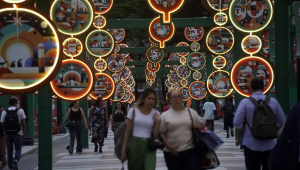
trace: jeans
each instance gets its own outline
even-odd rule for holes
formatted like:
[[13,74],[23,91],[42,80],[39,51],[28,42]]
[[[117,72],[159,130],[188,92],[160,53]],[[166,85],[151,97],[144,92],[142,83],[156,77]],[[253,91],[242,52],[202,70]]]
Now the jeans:
[[[16,133],[17,134],[5,134],[6,145],[7,151],[7,160],[9,169],[11,169],[13,168],[12,163],[15,158],[18,162],[19,162],[21,155],[21,150],[22,146],[23,136],[20,135]],[[15,156],[13,159],[13,148],[15,148]]]
[[75,137],[76,137],[77,144],[76,151],[77,152],[82,152],[81,135],[81,131],[82,133],[83,126],[81,121],[75,121],[76,125],[77,126],[73,128],[69,128],[70,142],[69,149],[74,149]]
[[261,170],[261,166],[262,166],[262,170],[269,170],[268,166],[268,162],[269,156],[271,152],[271,150],[269,151],[260,152],[258,151],[254,151],[250,149],[244,145],[244,152],[246,168],[248,170]]
[[171,152],[164,152],[164,156],[168,169],[169,170],[201,170],[201,165],[199,151],[198,152],[195,148],[180,152],[178,156],[174,156]]

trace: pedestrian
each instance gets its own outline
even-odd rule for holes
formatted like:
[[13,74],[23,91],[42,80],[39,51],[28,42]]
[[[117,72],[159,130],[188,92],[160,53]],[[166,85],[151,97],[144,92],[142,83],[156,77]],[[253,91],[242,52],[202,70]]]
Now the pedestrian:
[[[165,145],[164,152],[164,156],[167,166],[169,170],[201,170],[200,158],[200,154],[198,150],[196,150],[193,144],[192,128],[203,129],[204,125],[196,111],[190,108],[184,106],[183,101],[183,94],[179,91],[175,90],[169,93],[169,98],[171,105],[170,109],[162,114],[161,119],[162,119],[160,128],[161,136],[163,140]],[[194,122],[191,121],[190,112]]]
[[[252,133],[253,129],[252,123],[253,119],[254,112],[256,107],[249,97],[241,101],[237,109],[236,114],[234,118],[234,126],[238,129],[245,127],[244,131],[244,135],[242,144],[244,149],[244,152],[246,168],[250,170],[260,170],[262,165],[263,170],[268,170],[268,159],[272,149],[275,147],[276,141],[275,139],[260,139],[253,137]],[[251,97],[259,103],[263,104],[267,104],[269,108],[273,111],[278,125],[284,124],[285,117],[284,113],[277,100],[273,98],[270,98],[263,94],[264,85],[264,81],[259,78],[255,78],[251,80],[250,85],[252,93]],[[270,99],[268,103],[266,99]]]
[[66,148],[68,149],[70,154],[73,154],[74,147],[75,141],[75,137],[76,139],[76,145],[77,143],[76,149],[76,153],[81,154],[82,152],[81,135],[83,128],[82,120],[83,120],[85,125],[85,129],[88,129],[88,127],[85,115],[83,110],[79,105],[79,101],[74,101],[73,103],[72,101],[67,112],[67,115],[61,126],[62,129],[67,120],[74,122],[74,127],[69,127],[70,141],[70,143],[68,147]]
[[205,116],[206,123],[206,127],[212,131],[214,130],[214,112],[216,109],[215,104],[213,102],[213,98],[211,95],[209,98],[209,102],[205,102],[203,106],[203,112]]
[[228,98],[226,98],[225,101],[225,105],[223,105],[222,109],[224,116],[224,131],[225,129],[227,134],[226,138],[229,138],[229,127],[231,130],[231,136],[234,137],[234,131],[233,133],[234,126],[233,126],[234,110],[234,105],[230,103]]
[[[17,108],[18,104],[19,104],[17,99],[15,98],[11,98],[9,102],[10,106],[10,107],[3,111],[1,117],[1,123],[4,128],[5,132],[5,140],[7,151],[7,161],[9,169],[18,170],[18,162],[20,161],[22,149],[22,143],[24,139],[25,141],[26,135],[26,123],[25,121],[26,117],[23,109],[19,108]],[[13,148],[15,148],[15,155],[13,159],[13,156]]]
[[0,168],[1,170],[4,169],[7,163],[6,156],[6,149],[4,133],[2,124],[0,124],[0,160],[2,163]]
[[[158,137],[161,120],[159,111],[155,110],[154,108],[156,105],[157,99],[157,95],[155,90],[151,88],[146,88],[137,102],[136,107],[130,109],[128,113],[127,120],[127,124],[124,136],[121,157],[122,164],[127,158],[126,151],[126,147],[132,126],[133,126],[133,132],[131,140],[130,147],[128,154],[128,170],[155,170],[156,164],[156,151],[148,150],[148,140],[152,137]],[[133,118],[133,114],[135,115]],[[134,119],[134,121],[131,120]]]
[[106,107],[105,107],[101,97],[98,97],[96,101],[93,109],[90,113],[89,118],[89,125],[91,122],[92,126],[92,138],[91,142],[95,144],[94,152],[98,152],[98,147],[99,149],[99,153],[102,153],[102,146],[104,146],[104,139],[106,131],[108,128],[108,112]]
[[115,109],[112,114],[111,124],[112,126],[112,130],[114,133],[115,134],[118,128],[121,124],[123,122],[124,122],[127,116],[127,112],[125,106],[119,101],[117,104]]
[[200,115],[202,118],[203,116],[203,107],[204,105],[203,100],[201,100],[199,105]]
[[[94,106],[94,104],[91,104],[88,110],[88,119],[89,117],[90,111],[93,110]],[[90,131],[89,135],[91,136],[92,130],[91,126],[92,127],[91,121],[90,123],[89,126],[90,124],[89,129],[89,133]]]

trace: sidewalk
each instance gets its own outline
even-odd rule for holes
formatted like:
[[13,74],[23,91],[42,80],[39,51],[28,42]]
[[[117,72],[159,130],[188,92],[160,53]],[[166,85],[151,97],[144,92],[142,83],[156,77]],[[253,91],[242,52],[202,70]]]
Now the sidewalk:
[[[30,146],[23,145],[22,148],[22,152],[21,157],[25,156],[37,151],[38,149],[38,138],[35,138],[34,141],[34,145]],[[68,132],[64,134],[57,134],[52,136],[52,142],[60,140],[65,138],[69,136],[69,133]]]

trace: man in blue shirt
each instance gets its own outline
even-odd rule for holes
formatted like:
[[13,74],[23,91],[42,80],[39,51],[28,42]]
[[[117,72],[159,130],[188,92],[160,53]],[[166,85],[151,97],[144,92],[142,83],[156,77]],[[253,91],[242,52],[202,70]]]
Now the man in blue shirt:
[[[257,139],[253,137],[250,130],[248,126],[244,126],[247,121],[252,129],[252,124],[253,114],[255,107],[253,103],[247,98],[241,101],[237,109],[236,114],[234,118],[234,126],[239,129],[245,127],[243,142],[245,160],[246,168],[249,170],[260,170],[262,165],[263,170],[268,170],[268,158],[271,151],[275,146],[275,139],[267,140],[263,140]],[[263,80],[258,78],[252,79],[250,84],[252,93],[252,97],[256,100],[265,100],[266,96],[263,94],[264,84]],[[281,107],[276,99],[271,98],[268,105],[273,111],[275,115],[278,126],[284,123],[285,119],[285,115]]]

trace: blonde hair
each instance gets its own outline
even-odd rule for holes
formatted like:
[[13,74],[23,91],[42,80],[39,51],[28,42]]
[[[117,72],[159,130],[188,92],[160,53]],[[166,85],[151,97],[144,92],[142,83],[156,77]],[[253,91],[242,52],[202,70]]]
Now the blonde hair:
[[139,107],[143,106],[145,98],[149,97],[148,96],[148,95],[153,94],[155,95],[155,102],[153,107],[156,107],[157,103],[157,95],[155,90],[151,88],[146,88],[136,103],[134,107]]

